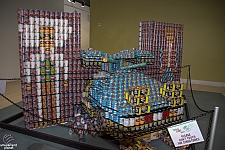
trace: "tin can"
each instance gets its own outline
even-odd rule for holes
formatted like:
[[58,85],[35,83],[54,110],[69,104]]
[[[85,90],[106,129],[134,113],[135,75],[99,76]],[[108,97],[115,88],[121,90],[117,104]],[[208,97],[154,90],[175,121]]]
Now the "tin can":
[[176,107],[174,108],[174,112],[173,116],[177,116],[178,114],[177,115],[178,111],[178,107]]
[[145,104],[143,103],[148,103],[147,96],[141,96],[140,99],[140,103]]
[[175,109],[171,108],[169,110],[169,117],[173,117],[174,115],[174,110]]
[[162,110],[159,110],[158,113],[157,119],[160,120],[162,120],[163,117]]
[[140,124],[140,116],[135,116],[134,125],[136,126]]
[[129,127],[130,125],[129,117],[124,117],[124,126]]
[[152,126],[153,127],[157,127],[158,123],[157,125],[157,121],[153,121]]
[[20,17],[24,16],[24,10],[22,9],[18,9],[17,11],[17,15]]
[[150,114],[148,113],[146,114],[145,115],[145,123],[151,122],[150,121]]
[[140,103],[140,98],[135,96],[136,97],[133,97],[133,102],[132,101],[132,100],[130,100],[131,102],[132,103],[135,105],[139,105]]
[[134,116],[130,116],[130,126],[134,126],[135,124],[135,117]]
[[180,114],[182,114],[183,116],[184,112],[184,107],[182,105],[180,108]]
[[157,121],[158,119],[158,113],[155,111],[153,111],[153,121]]
[[145,117],[146,116],[142,115],[140,117],[140,125],[143,125],[145,122]]

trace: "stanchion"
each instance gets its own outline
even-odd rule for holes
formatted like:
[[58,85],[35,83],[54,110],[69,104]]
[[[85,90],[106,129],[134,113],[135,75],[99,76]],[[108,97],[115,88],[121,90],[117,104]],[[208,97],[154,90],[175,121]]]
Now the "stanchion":
[[190,68],[189,70],[190,66],[191,65],[187,65],[188,68],[187,77],[186,85],[185,94],[187,96],[188,87],[189,79],[189,74]]
[[208,150],[212,150],[214,139],[216,127],[218,116],[219,111],[219,107],[215,107],[214,112],[212,124],[210,138],[208,149]]

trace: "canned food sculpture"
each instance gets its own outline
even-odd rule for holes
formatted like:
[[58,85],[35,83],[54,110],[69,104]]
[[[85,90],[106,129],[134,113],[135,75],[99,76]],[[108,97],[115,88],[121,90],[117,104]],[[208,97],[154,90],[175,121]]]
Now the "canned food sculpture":
[[145,51],[149,51],[153,55],[155,56],[155,62],[154,66],[149,66],[145,69],[139,69],[141,70],[146,74],[150,74],[152,78],[153,78],[161,82],[174,81],[179,81],[180,79],[181,71],[180,69],[182,60],[183,38],[183,30],[184,26],[181,24],[168,23],[164,22],[159,22],[151,20],[147,21],[140,22],[139,29],[139,49],[141,49]]
[[[181,121],[183,116],[183,106],[184,100],[182,96],[183,85],[179,83],[181,61],[183,26],[179,25],[150,21],[140,23],[140,50],[133,49],[127,50],[122,50],[115,54],[111,55],[91,49],[85,50],[80,50],[80,14],[75,12],[71,13],[63,12],[54,12],[39,10],[18,9],[18,25],[20,68],[22,95],[22,99],[24,111],[24,124],[27,129],[31,129],[49,126],[61,123],[70,122],[69,134],[78,133],[80,141],[84,141],[84,135],[88,133],[94,136],[102,135],[104,133],[111,135],[120,141],[129,140],[136,138],[140,138],[146,141],[157,138],[160,130],[165,127]],[[136,143],[136,148],[140,148],[140,144]],[[142,147],[148,148],[148,146],[141,144]],[[146,42],[148,37],[150,37],[148,44]],[[151,30],[144,30],[149,27]]]
[[30,129],[54,125],[56,123],[61,123],[68,122],[70,117],[74,117],[74,105],[81,103],[81,92],[84,89],[85,79],[91,79],[94,69],[86,69],[81,66],[80,55],[80,14],[75,12],[71,13],[63,12],[53,12],[51,11],[19,9],[18,12],[18,28],[19,42],[20,66],[22,97],[24,112],[24,123],[26,128]]
[[[137,71],[137,67],[145,67],[148,63],[141,61],[134,61],[138,59],[138,55],[133,55],[131,61],[127,58],[118,54],[110,56],[104,53],[90,49],[85,51],[81,51],[81,58],[83,58],[83,65],[87,67],[98,65],[99,70],[105,70],[98,73],[99,74],[94,74],[94,80],[91,80],[84,92],[82,101],[86,111],[90,114],[97,110],[102,112],[105,118],[100,122],[102,129],[97,131],[103,131],[108,134],[121,141],[138,138],[144,139],[147,141],[158,138],[158,132],[168,126],[181,122],[183,117],[183,105],[184,101],[182,96],[183,84],[176,82],[162,83],[143,73]],[[140,54],[141,50],[127,50],[126,53]],[[154,62],[154,57],[148,53],[148,57],[145,57],[145,60],[150,60]],[[170,88],[171,88],[172,94],[166,94]],[[104,68],[105,63],[109,63],[107,68]]]

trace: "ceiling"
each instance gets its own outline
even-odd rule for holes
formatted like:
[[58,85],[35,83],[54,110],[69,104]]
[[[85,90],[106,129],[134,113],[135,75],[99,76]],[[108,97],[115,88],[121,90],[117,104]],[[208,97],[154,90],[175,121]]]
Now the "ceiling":
[[90,7],[90,0],[77,0],[75,1],[80,3],[84,2],[86,6]]

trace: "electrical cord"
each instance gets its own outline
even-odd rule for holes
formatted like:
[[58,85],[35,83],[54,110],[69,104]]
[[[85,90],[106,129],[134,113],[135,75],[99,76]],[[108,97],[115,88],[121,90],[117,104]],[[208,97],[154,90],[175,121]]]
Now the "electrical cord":
[[24,111],[24,108],[14,102],[5,96],[1,93],[0,92],[0,96],[1,96],[5,99],[11,103]]

